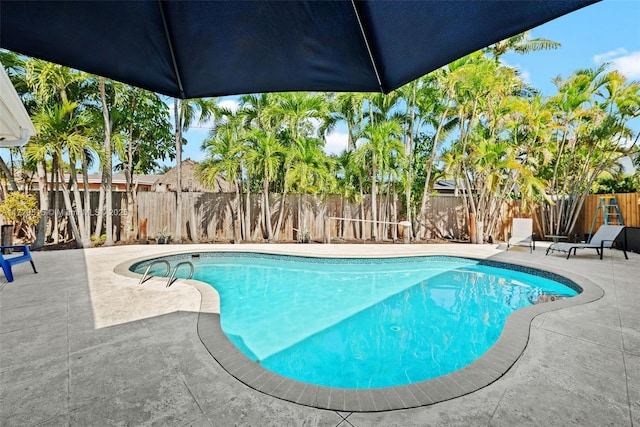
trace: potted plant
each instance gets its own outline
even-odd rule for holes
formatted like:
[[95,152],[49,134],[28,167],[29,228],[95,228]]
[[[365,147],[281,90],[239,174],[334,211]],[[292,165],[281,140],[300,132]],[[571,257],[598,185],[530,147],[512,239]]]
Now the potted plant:
[[157,237],[156,238],[156,243],[159,244],[167,244],[170,242],[171,236],[165,232],[165,230],[164,230],[160,232],[159,232]]
[[309,243],[310,239],[310,233],[308,229],[304,228],[300,230],[299,229],[298,242],[301,243]]

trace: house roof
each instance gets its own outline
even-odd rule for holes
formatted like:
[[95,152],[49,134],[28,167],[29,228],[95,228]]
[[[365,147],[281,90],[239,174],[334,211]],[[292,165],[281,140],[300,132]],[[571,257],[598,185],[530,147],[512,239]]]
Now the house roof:
[[[218,192],[223,193],[235,191],[235,187],[227,181],[221,175],[217,175],[215,179],[215,187],[213,188],[201,182],[196,176],[196,167],[198,163],[190,159],[185,159],[181,164],[181,184],[183,192],[193,191],[194,192]],[[177,187],[177,173],[175,167],[159,177],[158,176],[154,184],[156,188],[163,185],[170,191],[175,191]]]
[[[154,184],[160,175],[139,175],[135,174],[137,175],[133,175],[134,182],[144,185],[148,185],[150,186]],[[126,179],[125,174],[112,174],[112,184],[126,184]],[[88,180],[90,184],[102,182],[102,174],[88,174]],[[68,182],[69,175],[65,173],[64,179]],[[82,183],[82,177],[78,175],[78,181]]]

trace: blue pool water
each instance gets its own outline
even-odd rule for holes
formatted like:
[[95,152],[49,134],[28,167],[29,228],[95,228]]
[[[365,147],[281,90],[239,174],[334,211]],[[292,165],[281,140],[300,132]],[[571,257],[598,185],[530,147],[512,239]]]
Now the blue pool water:
[[[549,295],[573,296],[578,293],[571,288],[548,278],[485,264],[476,260],[451,257],[421,257],[386,259],[321,259],[253,254],[216,253],[203,255],[193,262],[196,268],[195,279],[211,284],[219,292],[221,301],[221,326],[226,335],[243,353],[266,368],[286,377],[313,384],[346,388],[369,388],[402,385],[430,379],[460,369],[477,359],[497,341],[508,315]],[[145,271],[142,263],[136,271]]]

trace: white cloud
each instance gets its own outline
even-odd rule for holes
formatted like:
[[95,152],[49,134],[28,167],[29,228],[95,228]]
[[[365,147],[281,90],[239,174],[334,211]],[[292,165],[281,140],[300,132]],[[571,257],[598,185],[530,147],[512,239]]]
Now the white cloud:
[[600,54],[596,54],[593,59],[595,63],[600,64],[604,62],[607,62],[614,58],[626,55],[628,52],[623,48],[618,48],[618,49]]
[[326,136],[326,142],[324,150],[327,154],[341,154],[347,148],[348,142],[348,133],[334,132]]
[[622,48],[594,56],[594,61],[598,64],[608,62],[612,64],[612,68],[616,69],[623,75],[629,79],[636,79],[640,78],[640,51],[628,52]]
[[623,57],[617,58],[612,61],[615,67],[621,74],[630,79],[636,79],[640,78],[640,51],[637,51]]
[[221,101],[216,105],[228,109],[233,112],[235,112],[239,109],[240,105],[235,99],[226,99]]
[[531,74],[528,70],[520,69],[519,71],[519,75],[521,79],[525,84],[530,85],[532,84]]

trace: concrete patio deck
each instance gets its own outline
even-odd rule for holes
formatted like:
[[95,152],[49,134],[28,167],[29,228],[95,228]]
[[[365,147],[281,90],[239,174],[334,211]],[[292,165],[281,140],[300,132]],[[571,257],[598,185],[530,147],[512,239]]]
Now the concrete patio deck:
[[[543,244],[531,255],[525,247],[504,251],[504,246],[483,245],[310,245],[248,245],[128,246],[52,252],[37,252],[33,254],[39,274],[33,274],[28,263],[14,267],[15,282],[7,283],[0,277],[0,426],[70,425],[273,426],[318,426],[531,425],[601,425],[640,426],[640,254],[630,253],[627,261],[619,251],[607,251],[602,262],[592,250],[567,260],[562,254],[546,256]],[[136,279],[117,274],[112,269],[123,261],[156,254],[200,250],[234,250],[339,256],[427,255],[436,254],[467,256],[537,266],[587,278],[605,290],[604,297],[591,303],[541,314],[531,324],[529,342],[521,357],[499,380],[471,394],[437,404],[412,409],[372,413],[332,411],[306,407],[268,396],[249,388],[224,371],[203,345],[197,331],[199,311],[215,310],[215,301],[207,301],[201,306],[201,292],[181,280],[166,290],[164,281],[153,280],[139,287]]]

